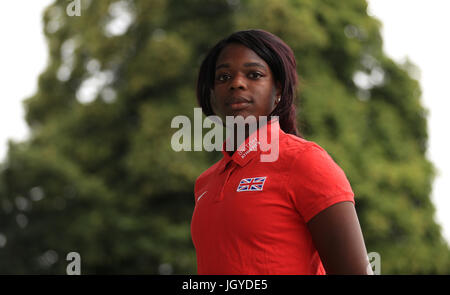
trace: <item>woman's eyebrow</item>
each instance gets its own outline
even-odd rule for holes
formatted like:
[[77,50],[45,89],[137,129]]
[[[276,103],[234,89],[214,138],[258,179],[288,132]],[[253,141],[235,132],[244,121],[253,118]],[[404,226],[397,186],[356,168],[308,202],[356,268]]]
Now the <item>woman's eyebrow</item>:
[[252,62],[250,63],[245,63],[244,66],[247,67],[253,67],[251,66],[259,67],[265,70],[266,68],[263,64],[256,62]]
[[[266,69],[266,68],[263,64],[256,62],[249,62],[244,64],[244,67],[251,67],[253,66],[263,68],[265,71]],[[221,64],[216,67],[216,71],[222,68],[228,68],[230,67],[229,63],[225,63]]]

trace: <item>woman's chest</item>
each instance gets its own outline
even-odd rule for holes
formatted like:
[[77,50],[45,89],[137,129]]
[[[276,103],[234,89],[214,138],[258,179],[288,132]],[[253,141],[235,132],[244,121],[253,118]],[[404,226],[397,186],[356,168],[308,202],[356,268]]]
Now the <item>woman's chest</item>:
[[202,186],[198,188],[196,193],[197,201],[193,216],[193,225],[200,227],[212,234],[230,232],[244,236],[252,236],[260,234],[275,233],[300,221],[298,213],[295,209],[286,192],[287,175],[281,170],[276,167],[254,167],[254,169],[243,169],[238,166],[234,166],[211,178]]

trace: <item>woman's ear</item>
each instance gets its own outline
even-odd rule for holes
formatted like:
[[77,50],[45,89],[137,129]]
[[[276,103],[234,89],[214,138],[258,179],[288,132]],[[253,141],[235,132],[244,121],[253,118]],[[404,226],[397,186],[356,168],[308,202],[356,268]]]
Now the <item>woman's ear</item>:
[[281,84],[280,82],[276,82],[275,89],[275,95],[274,108],[276,107],[281,100],[282,99],[281,96],[282,91],[281,90]]
[[281,84],[278,80],[276,83],[276,97],[281,97],[282,89]]

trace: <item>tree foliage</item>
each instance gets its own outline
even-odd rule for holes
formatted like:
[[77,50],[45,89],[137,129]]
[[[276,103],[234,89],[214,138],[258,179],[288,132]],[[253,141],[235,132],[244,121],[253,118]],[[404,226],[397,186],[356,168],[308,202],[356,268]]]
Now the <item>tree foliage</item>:
[[46,70],[39,76],[37,93],[25,100],[26,120],[31,130],[30,140],[10,143],[7,157],[0,170],[0,273],[65,273],[67,253],[74,251],[81,254],[81,273],[123,274],[196,273],[195,254],[190,235],[190,221],[194,204],[193,185],[197,176],[221,157],[219,152],[175,152],[169,143],[175,130],[170,127],[172,118],[180,114],[192,118],[195,105],[195,84],[199,65],[207,50],[223,37],[237,30],[252,28],[265,29],[281,37],[295,52],[301,82],[297,100],[299,127],[306,139],[316,142],[325,148],[346,173],[355,193],[356,205],[368,252],[380,253],[382,274],[442,274],[450,271],[449,250],[434,219],[435,211],[430,196],[435,169],[425,155],[427,148],[427,110],[422,106],[420,84],[411,75],[411,65],[397,64],[383,54],[379,21],[367,14],[367,3],[363,0],[332,1],[328,0],[152,0],[82,1],[82,16],[67,16],[67,1],[56,1],[47,8],[43,17],[50,58]]

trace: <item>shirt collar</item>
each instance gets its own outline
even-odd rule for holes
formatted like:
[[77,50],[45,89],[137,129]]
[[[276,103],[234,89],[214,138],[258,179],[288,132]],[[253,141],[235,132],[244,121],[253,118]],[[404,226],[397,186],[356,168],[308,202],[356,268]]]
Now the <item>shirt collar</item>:
[[243,167],[254,158],[261,152],[259,139],[263,136],[267,136],[273,132],[279,132],[280,128],[279,126],[279,122],[277,118],[273,118],[266,124],[262,126],[257,130],[250,135],[230,157],[229,153],[225,149],[227,143],[229,139],[225,140],[222,146],[222,151],[223,157],[221,163],[219,167],[219,172],[222,173],[225,169],[230,161],[234,162],[240,166]]

